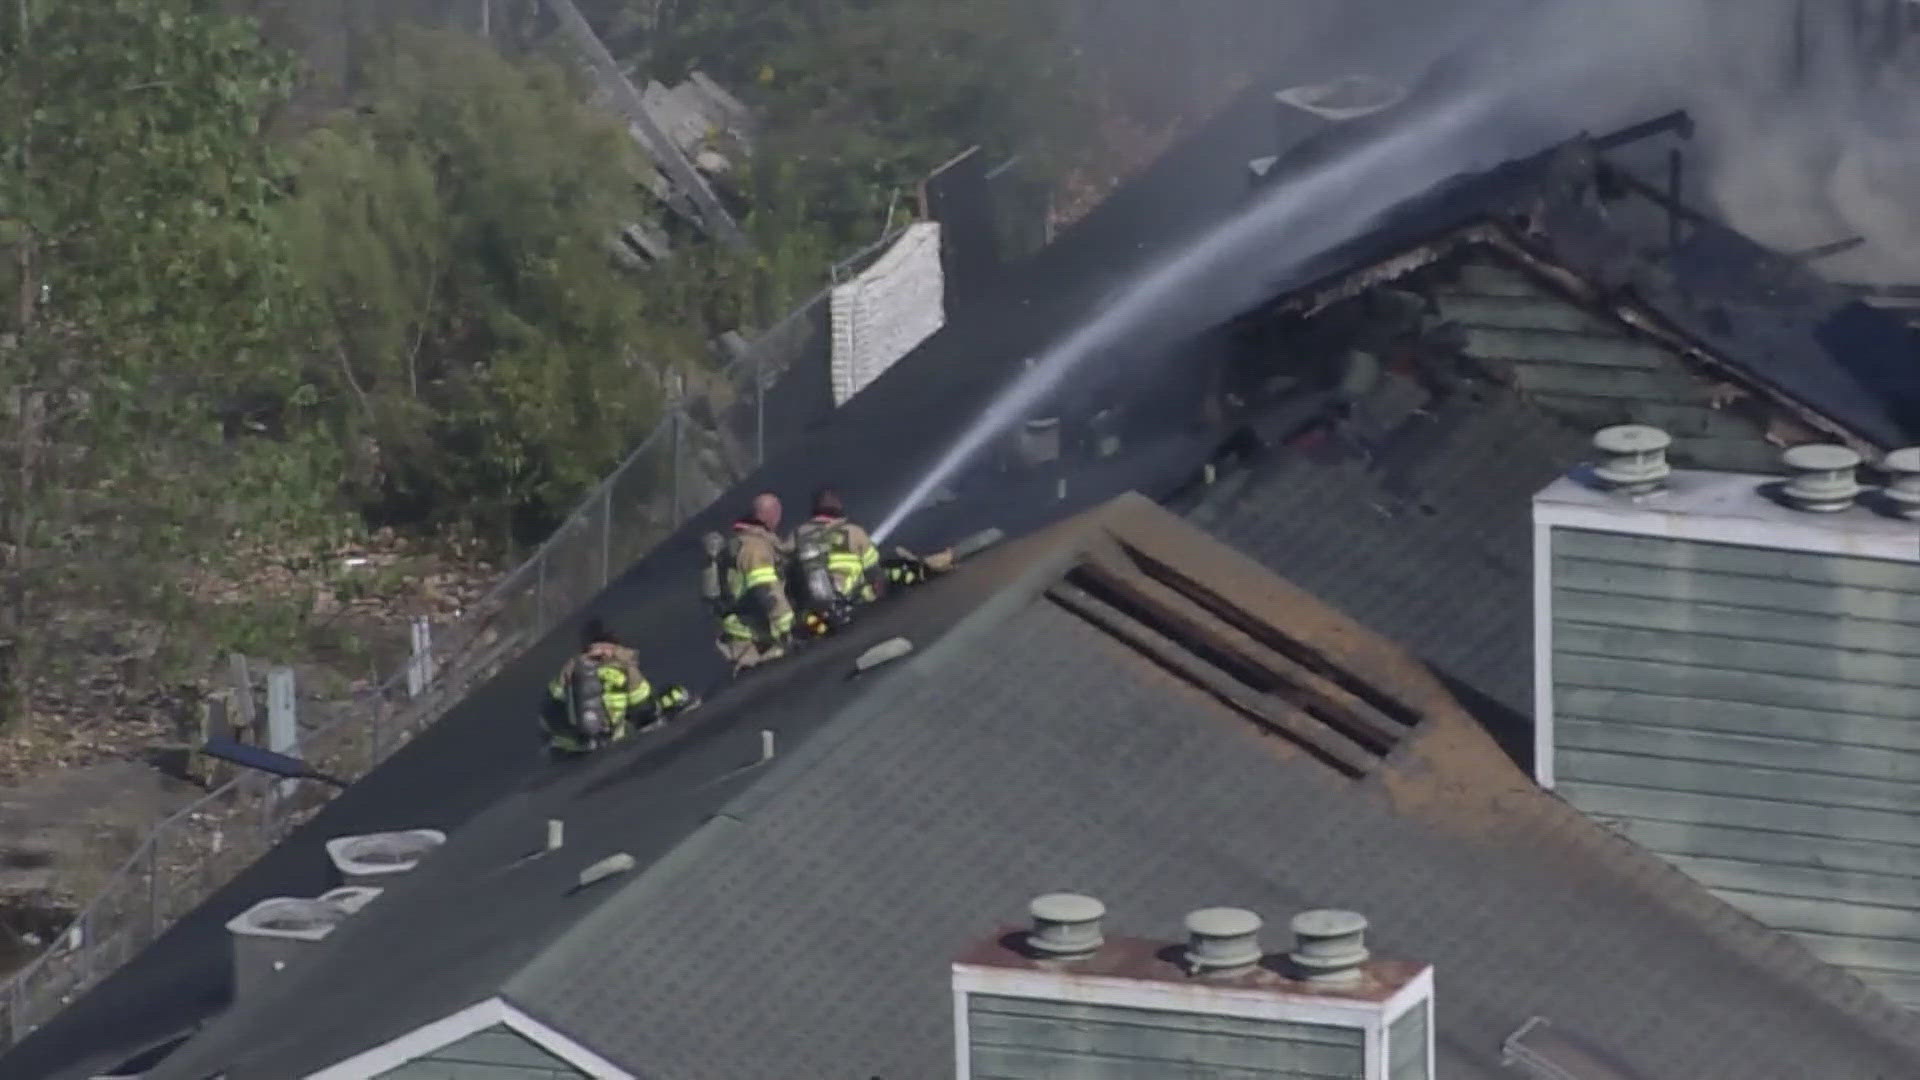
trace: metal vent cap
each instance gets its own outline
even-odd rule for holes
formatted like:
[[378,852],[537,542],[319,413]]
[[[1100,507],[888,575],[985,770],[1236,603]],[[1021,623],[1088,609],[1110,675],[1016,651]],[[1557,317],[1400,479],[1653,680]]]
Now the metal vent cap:
[[1073,893],[1053,893],[1040,896],[1031,901],[1029,909],[1034,926],[1025,939],[1029,948],[1040,955],[1057,959],[1068,959],[1090,955],[1104,944],[1101,922],[1106,908],[1097,898]]
[[1191,972],[1217,974],[1238,971],[1258,963],[1262,955],[1258,937],[1263,922],[1257,914],[1242,909],[1219,907],[1197,910],[1187,916],[1185,922],[1189,937],[1185,958]]
[[1605,428],[1595,434],[1593,444],[1600,457],[1593,470],[1594,476],[1610,489],[1625,495],[1643,495],[1656,490],[1672,472],[1665,455],[1673,440],[1665,431],[1648,425],[1628,424]]
[[1294,916],[1290,927],[1295,937],[1295,948],[1289,955],[1290,962],[1311,982],[1352,982],[1360,977],[1361,967],[1371,955],[1364,945],[1364,935],[1369,923],[1364,916],[1356,912],[1340,910],[1311,910]]
[[1890,476],[1889,484],[1884,491],[1885,496],[1893,503],[1903,517],[1920,519],[1920,446],[1892,451],[1883,458],[1883,468]]
[[1861,463],[1860,454],[1845,446],[1830,444],[1813,444],[1790,448],[1782,454],[1782,462],[1791,475],[1783,490],[1786,500],[1797,509],[1810,512],[1827,513],[1842,511],[1851,506],[1861,490],[1854,472]]

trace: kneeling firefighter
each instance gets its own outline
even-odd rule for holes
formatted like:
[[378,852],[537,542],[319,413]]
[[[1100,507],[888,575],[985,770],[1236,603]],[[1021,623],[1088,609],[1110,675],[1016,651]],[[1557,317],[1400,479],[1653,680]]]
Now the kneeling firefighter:
[[697,705],[698,701],[685,687],[669,686],[656,693],[639,669],[635,652],[622,644],[599,619],[591,619],[584,630],[581,653],[568,660],[549,688],[548,702],[542,719],[551,752],[560,757],[584,754],[626,737],[635,721],[642,731]]
[[820,636],[850,621],[855,607],[879,599],[888,583],[878,552],[864,528],[846,518],[843,502],[836,491],[823,487],[814,497],[813,516],[796,529],[792,544],[799,626],[812,636]]
[[784,655],[791,639],[794,618],[785,579],[787,548],[777,534],[781,513],[780,500],[769,492],[755,497],[749,514],[734,522],[727,536],[709,532],[704,539],[707,558],[702,580],[702,593],[720,624],[715,646],[731,663],[734,674]]

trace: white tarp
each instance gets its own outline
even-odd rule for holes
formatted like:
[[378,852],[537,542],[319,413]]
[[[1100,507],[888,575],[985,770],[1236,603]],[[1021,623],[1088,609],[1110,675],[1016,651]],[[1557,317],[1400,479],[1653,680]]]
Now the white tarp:
[[944,286],[939,223],[921,222],[909,226],[891,248],[861,275],[833,289],[830,300],[832,336],[831,378],[836,407],[847,401],[944,324]]

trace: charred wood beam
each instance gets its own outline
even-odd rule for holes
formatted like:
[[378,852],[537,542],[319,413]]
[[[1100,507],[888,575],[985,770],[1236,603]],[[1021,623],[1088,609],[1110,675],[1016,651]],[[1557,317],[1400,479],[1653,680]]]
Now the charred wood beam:
[[1682,220],[1672,208],[1681,205],[1683,185],[1683,155],[1678,147],[1669,149],[1668,160],[1668,253],[1679,251],[1682,237]]
[[1692,139],[1695,129],[1694,121],[1685,110],[1676,110],[1663,115],[1593,139],[1592,143],[1596,150],[1603,152],[1615,149],[1667,132],[1673,132],[1685,139]]
[[1361,678],[1314,646],[1288,635],[1276,627],[1254,615],[1189,574],[1123,538],[1119,545],[1144,574],[1190,599],[1218,619],[1336,687],[1372,707],[1369,714],[1384,717],[1404,729],[1416,725],[1422,712],[1418,707],[1386,691],[1369,680]]
[[1849,251],[1859,247],[1866,243],[1866,237],[1856,235],[1851,237],[1791,253],[1790,257],[1800,261],[1814,261]]
[[1173,642],[1074,585],[1060,581],[1045,592],[1053,602],[1140,653],[1175,675],[1296,745],[1344,775],[1357,779],[1367,774],[1380,760],[1307,714],[1268,695],[1257,692]]
[[1674,218],[1694,224],[1713,224],[1712,218],[1686,205],[1676,197],[1622,168],[1604,163],[1596,167],[1605,172],[1610,181],[1646,199],[1665,210]]
[[1253,688],[1273,694],[1308,713],[1362,747],[1381,755],[1390,750],[1407,731],[1406,727],[1330,681],[1219,620],[1199,604],[1176,591],[1135,572],[1116,571],[1095,561],[1076,567],[1069,579],[1127,614],[1185,644],[1203,646],[1219,663]]

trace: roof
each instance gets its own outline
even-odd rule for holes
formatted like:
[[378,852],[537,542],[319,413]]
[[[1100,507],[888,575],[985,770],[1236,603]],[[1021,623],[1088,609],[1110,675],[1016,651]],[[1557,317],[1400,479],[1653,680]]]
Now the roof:
[[[1526,715],[1527,500],[1584,442],[1584,435],[1555,425],[1513,401],[1484,410],[1462,403],[1445,423],[1412,422],[1404,470],[1318,465],[1290,449],[1260,459],[1249,479],[1187,496],[1191,478],[1218,448],[1223,433],[1195,422],[1207,372],[1224,346],[1203,336],[1139,357],[1111,356],[1138,408],[1122,455],[1071,469],[1063,491],[1054,475],[1005,476],[978,470],[952,500],[914,513],[892,539],[916,547],[939,544],[991,525],[1017,536],[1130,489],[1189,508],[1212,530],[1437,662],[1493,727],[1509,729]],[[701,683],[719,674],[719,661],[698,628],[707,622],[694,586],[701,532],[722,525],[751,491],[770,489],[795,499],[830,477],[859,518],[881,515],[990,403],[1020,362],[1102,303],[1129,274],[1163,257],[1179,239],[1233,213],[1251,198],[1245,162],[1275,148],[1273,105],[1264,90],[1251,91],[1031,260],[1007,269],[971,314],[953,320],[849,403],[814,423],[780,423],[805,450],[778,456],[612,582],[594,606],[640,653],[657,679]],[[28,1080],[79,1075],[215,1015],[228,1001],[224,922],[265,896],[316,894],[332,884],[322,845],[331,836],[406,827],[454,828],[545,783],[529,718],[544,682],[573,646],[572,625],[563,624],[167,932],[155,945],[0,1059],[0,1072]],[[1274,293],[1299,297],[1351,270],[1478,219],[1544,165],[1528,160],[1441,186],[1341,251],[1307,267],[1249,267]],[[1402,506],[1404,515],[1382,530],[1376,505]]]
[[[1374,952],[1436,965],[1439,1068],[1451,1078],[1500,1078],[1499,1043],[1535,1014],[1606,1047],[1651,1076],[1910,1076],[1920,1065],[1920,1022],[1532,785],[1420,665],[1349,619],[1135,496],[987,555],[934,588],[884,607],[855,636],[800,658],[665,737],[641,742],[477,817],[404,884],[350,920],[284,990],[238,1006],[151,1075],[158,1080],[297,1076],[493,995],[635,1074],[651,1077],[931,1076],[952,1062],[949,963],[1039,892],[1070,888],[1102,897],[1116,935],[1169,938],[1186,910],[1228,902],[1278,918],[1307,907],[1342,906],[1367,913]],[[1323,723],[1267,694],[1241,698],[1180,667],[1213,647],[1290,674],[1282,691]],[[915,638],[915,653],[856,681],[846,677],[855,650],[894,632]],[[587,893],[568,892],[578,869],[616,849],[633,853],[641,869]],[[1351,771],[1320,755],[1373,717],[1395,728]],[[560,855],[516,863],[553,815],[568,822]],[[778,731],[774,761],[748,769],[762,728]],[[1197,621],[1160,621],[1155,603]]]
[[[1443,243],[1491,243],[1513,257],[1549,266],[1598,310],[1620,313],[1629,322],[1715,372],[1795,407],[1802,417],[1884,451],[1920,443],[1920,356],[1910,330],[1900,319],[1861,302],[1851,291],[1827,282],[1794,257],[1769,250],[1716,220],[1670,200],[1603,152],[1614,141],[1581,135],[1544,151],[1455,177],[1394,208],[1367,231],[1312,260],[1271,289],[1276,304],[1288,306],[1373,285],[1421,264],[1407,255]],[[1422,101],[1411,101],[1308,140],[1294,155],[1297,164],[1267,177],[1266,184],[1283,186],[1331,151],[1320,145],[1421,120]],[[1660,210],[1670,205],[1685,223],[1678,247],[1671,246],[1664,214],[1633,213],[1621,203],[1636,200]]]

